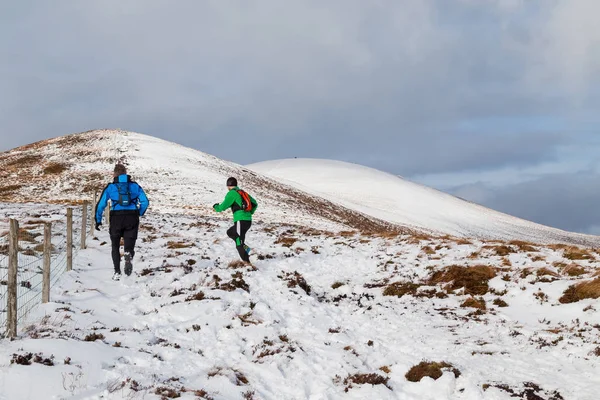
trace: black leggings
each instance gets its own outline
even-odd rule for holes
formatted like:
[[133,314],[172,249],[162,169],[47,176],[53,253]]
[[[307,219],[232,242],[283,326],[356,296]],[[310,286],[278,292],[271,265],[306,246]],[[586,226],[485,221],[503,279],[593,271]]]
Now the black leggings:
[[112,248],[112,259],[115,272],[120,272],[120,247],[121,237],[124,241],[124,253],[130,253],[132,259],[135,253],[134,249],[138,234],[139,222],[139,215],[135,214],[116,214],[110,216],[110,225],[109,230]]
[[240,256],[243,261],[249,262],[249,256],[244,247],[246,234],[251,227],[252,223],[251,221],[237,221],[227,232],[227,234],[231,239],[235,241],[236,247]]

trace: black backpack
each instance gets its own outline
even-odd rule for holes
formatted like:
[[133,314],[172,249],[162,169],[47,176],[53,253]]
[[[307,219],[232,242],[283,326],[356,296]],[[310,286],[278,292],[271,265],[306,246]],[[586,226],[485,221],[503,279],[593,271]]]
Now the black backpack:
[[120,183],[116,183],[119,197],[118,198],[118,204],[123,207],[127,207],[131,205],[132,203],[131,195],[130,191],[129,182],[118,182]]

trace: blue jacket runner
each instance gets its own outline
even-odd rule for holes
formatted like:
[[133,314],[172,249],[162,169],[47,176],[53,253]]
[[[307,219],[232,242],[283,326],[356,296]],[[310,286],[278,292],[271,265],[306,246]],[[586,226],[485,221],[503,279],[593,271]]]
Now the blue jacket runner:
[[[143,216],[149,205],[149,200],[141,187],[135,182],[131,181],[131,176],[123,174],[115,178],[113,183],[108,184],[104,190],[96,206],[95,215],[95,219],[96,223],[100,223],[102,220],[103,213],[108,203],[108,200],[111,200],[111,212],[138,210],[140,216]],[[121,186],[121,193],[123,193],[123,187],[128,188],[129,190],[129,196],[131,200],[129,205],[123,206],[119,204],[119,186]]]

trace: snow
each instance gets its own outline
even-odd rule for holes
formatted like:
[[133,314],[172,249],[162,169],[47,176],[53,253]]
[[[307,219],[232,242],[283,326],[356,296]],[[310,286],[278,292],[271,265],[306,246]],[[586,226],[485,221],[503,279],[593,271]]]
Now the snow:
[[390,222],[448,235],[508,240],[518,239],[542,243],[557,242],[571,242],[590,245],[599,245],[600,237],[572,233],[550,228],[501,213],[436,190],[378,170],[354,164],[330,160],[308,159],[285,159],[287,160],[267,161],[247,166],[257,172],[274,178],[305,191],[321,196],[344,206]]
[[[17,341],[0,343],[0,399],[85,399],[158,398],[157,387],[176,389],[183,398],[195,398],[193,391],[205,390],[213,399],[242,399],[243,393],[253,392],[255,399],[510,399],[509,393],[492,386],[503,384],[520,391],[528,381],[542,387],[541,398],[548,398],[555,389],[563,398],[594,399],[600,381],[598,357],[591,356],[600,328],[600,311],[584,309],[599,302],[592,300],[562,305],[556,299],[573,280],[565,277],[548,283],[534,282],[533,275],[519,279],[521,267],[505,268],[512,277],[509,282],[495,277],[490,286],[505,291],[506,309],[491,306],[497,295],[484,294],[490,312],[479,317],[467,317],[471,310],[458,307],[468,296],[457,293],[446,298],[384,297],[381,288],[364,286],[383,281],[420,280],[445,265],[500,265],[501,258],[486,253],[484,241],[462,244],[448,240],[413,241],[410,236],[390,239],[326,233],[306,235],[290,226],[255,225],[248,238],[257,268],[228,269],[228,263],[236,258],[234,246],[224,234],[230,223],[229,216],[197,216],[153,212],[143,219],[133,275],[118,282],[111,281],[110,251],[107,231],[101,231],[86,250],[80,251],[75,267],[52,291],[51,303],[41,306],[28,317],[30,326]],[[448,371],[439,379],[423,378],[422,382],[408,382],[403,375],[422,360],[447,361],[462,371],[458,378]],[[12,355],[30,352],[54,356],[55,366],[9,364]],[[357,373],[377,373],[390,379],[385,385],[344,385],[344,378]],[[229,281],[239,272],[250,290],[223,291],[221,284]],[[311,287],[310,295],[299,287],[289,287],[286,276],[298,271]],[[532,253],[515,253],[510,256],[513,266],[532,265]],[[540,247],[538,253],[550,260],[563,260],[561,251]],[[289,249],[275,243],[283,236],[298,239]],[[541,288],[549,294],[547,302],[539,302],[534,295]],[[90,343],[82,339],[94,332],[105,337]],[[185,301],[200,290],[204,293],[204,300]],[[169,248],[168,242],[178,242],[190,247]],[[424,247],[438,248],[435,254],[423,254]],[[467,260],[467,255],[481,251],[481,258]],[[592,274],[594,262],[580,262]],[[31,376],[36,376],[37,385],[25,384]],[[344,284],[333,290],[335,281]],[[389,374],[379,369],[387,365]]]
[[[148,136],[120,131],[94,131],[66,148],[54,141],[36,151],[63,162],[86,149],[92,150],[55,181],[32,174],[30,187],[20,189],[21,196],[33,195],[40,202],[87,198],[90,193],[73,190],[79,178],[99,173],[98,183],[105,182],[115,161],[125,156],[131,172],[150,197],[150,209],[141,222],[132,276],[113,282],[107,226],[77,254],[73,271],[65,273],[51,292],[51,302],[33,309],[15,341],[0,340],[0,399],[158,399],[176,395],[183,399],[335,400],[339,399],[474,400],[509,399],[528,390],[543,399],[596,399],[600,380],[600,302],[589,299],[566,305],[557,301],[567,287],[597,276],[598,251],[588,249],[590,260],[569,260],[565,247],[538,245],[523,251],[518,244],[432,236],[365,234],[348,226],[344,207],[335,208],[342,219],[305,209],[290,213],[280,202],[293,201],[292,188],[206,154]],[[350,185],[341,178],[326,184],[330,171],[306,168],[302,184],[286,180],[313,193],[338,190],[324,196],[358,210],[399,223],[426,224],[429,231],[448,229],[463,236],[484,236],[482,225],[495,235],[526,237],[549,241],[586,239],[509,217],[397,178],[369,170],[354,173],[355,184],[365,190],[361,197],[342,199]],[[224,197],[224,181],[230,175],[242,176],[242,186],[251,188],[260,205],[248,237],[254,267],[230,268],[238,253],[225,233],[231,222],[231,215],[210,212],[210,205]],[[429,281],[434,273],[450,266],[490,266],[496,273],[487,292],[476,296],[487,303],[485,313],[460,305],[472,296]],[[0,230],[9,215],[23,220],[37,212],[44,220],[62,218],[62,205],[0,203]],[[412,383],[404,376],[412,367],[425,360],[450,363],[461,372],[458,377],[448,370],[437,380],[427,377]],[[415,215],[391,212],[377,188],[383,181],[392,193],[403,188],[414,197]],[[53,358],[55,366],[11,364],[12,357],[31,353]],[[422,285],[416,292],[399,297],[383,295],[385,287],[397,281]],[[351,383],[354,374],[378,374],[388,385]],[[579,277],[568,276],[563,266],[574,262],[585,271]],[[314,166],[338,165],[338,177],[347,166],[315,160]],[[318,202],[318,197],[304,194],[303,201]],[[432,207],[432,216],[425,215],[425,203]],[[102,335],[95,341],[86,341],[90,334]],[[305,292],[300,275],[311,288]],[[507,307],[493,304],[502,298]],[[11,157],[27,151],[15,150]]]

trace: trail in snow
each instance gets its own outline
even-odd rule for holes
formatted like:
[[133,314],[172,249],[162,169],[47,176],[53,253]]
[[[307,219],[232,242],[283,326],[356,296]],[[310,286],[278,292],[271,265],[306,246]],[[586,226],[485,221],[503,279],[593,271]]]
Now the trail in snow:
[[[229,223],[222,219],[153,214],[144,220],[136,257],[134,275],[119,282],[111,281],[110,250],[106,231],[79,256],[75,270],[64,277],[52,293],[52,303],[40,307],[29,319],[33,325],[21,339],[0,345],[0,399],[72,398],[77,399],[159,398],[170,389],[184,398],[240,399],[250,396],[256,399],[506,399],[511,395],[493,385],[504,385],[519,391],[528,381],[540,386],[542,399],[558,393],[565,399],[594,399],[600,383],[598,359],[590,356],[600,328],[600,315],[592,300],[558,306],[557,299],[571,281],[534,282],[532,277],[519,279],[520,268],[541,266],[563,258],[560,251],[539,249],[546,261],[531,262],[532,254],[510,254],[509,281],[497,277],[490,283],[510,305],[504,309],[490,305],[498,295],[484,294],[490,312],[472,317],[473,310],[458,307],[468,297],[458,293],[445,298],[390,297],[382,295],[383,287],[364,287],[373,283],[421,279],[445,265],[472,263],[501,264],[501,258],[484,254],[483,243],[463,244],[447,241],[421,243],[408,237],[391,239],[322,233],[310,236],[300,227],[256,224],[249,234],[249,244],[262,259],[255,262],[256,268],[228,269],[229,262],[235,259],[235,249],[224,234]],[[448,361],[462,371],[459,378],[448,372],[436,381],[425,377],[420,383],[407,382],[405,372],[423,360]],[[54,356],[56,365],[10,365],[11,355],[31,352]],[[356,373],[375,373],[389,379],[387,385],[346,385],[343,380]],[[300,287],[287,284],[297,271],[311,287],[309,295]],[[549,295],[544,303],[534,296],[540,289]],[[84,340],[89,334],[100,334],[104,337],[90,342]],[[435,255],[423,253],[424,245],[437,248]],[[247,284],[248,291],[238,288],[231,292],[223,289]],[[482,251],[481,258],[467,258],[476,251]],[[33,375],[37,384],[27,384]]]

